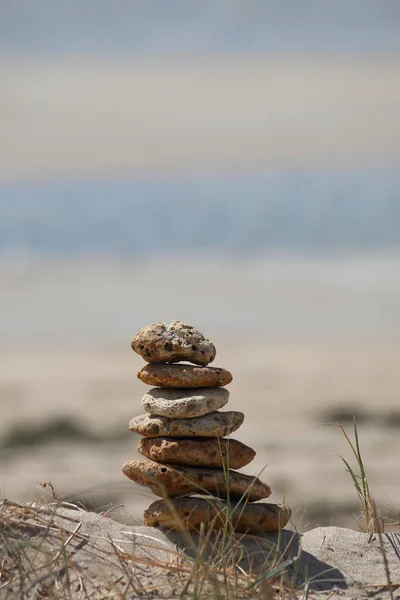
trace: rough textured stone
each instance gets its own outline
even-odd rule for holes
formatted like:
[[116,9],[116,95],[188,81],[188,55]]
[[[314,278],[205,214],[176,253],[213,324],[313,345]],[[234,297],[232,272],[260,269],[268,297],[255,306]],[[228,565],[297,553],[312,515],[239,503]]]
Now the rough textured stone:
[[198,467],[219,468],[225,467],[234,469],[238,469],[242,468],[251,462],[255,457],[256,453],[253,449],[238,441],[233,439],[205,438],[189,439],[184,438],[180,439],[168,438],[143,438],[139,440],[137,447],[138,452],[147,458],[154,461],[169,464],[185,465]]
[[143,396],[142,401],[143,408],[151,415],[162,416],[170,418],[190,418],[202,416],[216,411],[224,406],[229,401],[229,391],[223,388],[199,388],[195,390],[152,388]]
[[205,366],[203,367],[184,364],[162,364],[148,364],[144,366],[138,371],[137,376],[141,381],[149,385],[167,388],[194,388],[227,386],[232,380],[232,376],[230,372],[222,368]]
[[227,498],[228,493],[227,484],[229,482],[229,495],[232,501],[243,499],[252,502],[266,498],[272,493],[269,486],[262,482],[258,478],[242,474],[231,470],[196,468],[181,466],[177,468],[152,461],[144,460],[140,461],[134,460],[124,463],[122,470],[127,477],[140,485],[149,487],[154,494],[163,498],[168,497],[172,498],[187,495],[203,493],[209,493],[222,498]]
[[230,511],[226,503],[214,499],[192,498],[180,498],[173,500],[159,500],[152,503],[144,512],[144,524],[153,527],[160,526],[175,531],[182,531],[186,530],[193,531],[198,530],[202,523],[208,529],[226,529],[228,521],[232,523],[234,530],[238,533],[246,533],[259,534],[265,532],[277,532],[284,528],[291,516],[291,512],[288,507],[275,504],[264,503],[250,504],[237,504]]
[[166,417],[159,416],[159,417],[146,414],[137,416],[132,419],[129,424],[129,429],[134,432],[146,437],[212,437],[223,438],[237,430],[242,424],[244,420],[244,413],[233,411],[229,411],[221,412],[217,411],[204,416],[190,419],[170,419]]
[[200,365],[206,365],[213,361],[216,355],[216,350],[214,345],[192,326],[186,325],[179,321],[173,321],[168,323],[157,323],[147,326],[140,330],[131,343],[132,349],[143,357],[147,362],[154,363],[171,363],[183,361],[188,361]]

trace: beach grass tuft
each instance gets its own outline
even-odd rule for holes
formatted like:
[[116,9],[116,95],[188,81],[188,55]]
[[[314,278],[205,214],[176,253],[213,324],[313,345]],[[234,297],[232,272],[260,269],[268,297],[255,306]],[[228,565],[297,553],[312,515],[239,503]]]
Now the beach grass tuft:
[[359,436],[356,417],[353,415],[353,429],[354,441],[351,440],[343,425],[336,423],[346,440],[353,454],[356,461],[357,467],[353,468],[347,459],[339,455],[345,466],[347,471],[350,475],[352,483],[361,504],[361,513],[357,520],[357,524],[362,531],[372,534],[384,532],[386,527],[400,525],[400,519],[395,514],[393,520],[383,517],[372,496],[370,489],[369,481],[361,451]]

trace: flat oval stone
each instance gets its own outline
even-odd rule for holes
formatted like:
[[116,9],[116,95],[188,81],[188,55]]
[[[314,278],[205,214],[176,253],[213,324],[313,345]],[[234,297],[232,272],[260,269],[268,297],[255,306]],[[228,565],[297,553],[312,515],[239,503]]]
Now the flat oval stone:
[[229,509],[227,504],[216,499],[194,498],[190,497],[170,500],[158,500],[152,503],[144,512],[144,524],[153,527],[161,526],[174,531],[197,531],[203,523],[205,528],[214,530],[227,529],[227,523],[231,523],[236,533],[258,534],[262,532],[276,532],[282,530],[291,518],[291,510],[288,506],[267,503],[245,504],[239,504]]
[[207,366],[203,367],[183,364],[156,364],[147,364],[138,371],[137,376],[141,381],[149,385],[167,388],[187,388],[210,387],[220,387],[228,385],[232,380],[232,376],[230,372],[221,368]]
[[239,441],[233,439],[203,438],[192,439],[168,438],[162,438],[144,438],[140,439],[137,445],[137,451],[150,460],[167,464],[185,465],[197,467],[201,466],[211,468],[227,468],[238,469],[242,468],[251,462],[257,453],[252,449]]
[[271,490],[269,486],[262,482],[258,478],[243,474],[232,470],[197,468],[182,466],[178,468],[148,460],[132,460],[123,464],[122,470],[125,475],[136,483],[150,488],[155,495],[165,498],[171,498],[188,495],[209,493],[222,498],[230,497],[231,500],[245,500],[249,502],[257,501],[270,496]]
[[200,365],[207,365],[214,360],[216,353],[215,346],[196,329],[179,321],[174,321],[166,323],[157,323],[147,326],[140,330],[131,343],[132,349],[143,357],[148,363],[173,363],[183,361],[188,361]]
[[163,388],[153,388],[143,396],[142,401],[143,408],[151,415],[162,416],[175,419],[199,417],[216,411],[224,406],[229,401],[229,391],[223,388],[199,388],[195,390],[188,390],[172,388],[167,389]]
[[148,414],[140,415],[133,418],[129,424],[129,429],[134,432],[146,437],[213,437],[222,438],[228,436],[239,428],[242,424],[244,420],[244,414],[236,411],[231,411],[221,412],[217,411],[200,417],[189,419],[172,419],[160,416],[152,416]]

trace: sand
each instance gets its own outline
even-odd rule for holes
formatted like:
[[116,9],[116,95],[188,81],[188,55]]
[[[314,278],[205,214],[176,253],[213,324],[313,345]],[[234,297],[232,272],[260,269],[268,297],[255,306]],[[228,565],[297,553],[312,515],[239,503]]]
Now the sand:
[[[371,422],[360,423],[360,437],[366,466],[374,483],[373,490],[377,498],[386,501],[385,494],[399,510],[400,484],[397,476],[400,447],[399,423],[394,427],[382,425],[383,417],[396,413],[399,420],[398,394],[400,387],[398,361],[400,342],[384,340],[359,343],[349,340],[317,343],[289,341],[254,345],[253,340],[241,351],[219,340],[219,364],[231,368],[235,378],[231,385],[230,409],[244,411],[247,418],[235,437],[257,450],[256,459],[242,471],[254,475],[266,467],[261,476],[273,489],[272,500],[279,502],[284,497],[296,511],[312,507],[311,512],[319,511],[325,524],[332,511],[332,523],[337,524],[342,512],[357,504],[357,497],[338,454],[344,455],[355,467],[353,456],[336,426],[319,424],[334,421],[335,410],[371,412]],[[69,352],[57,351],[47,352],[39,347],[2,354],[1,405],[0,417],[3,433],[12,423],[31,424],[66,414],[90,429],[103,432],[111,430],[125,432],[131,417],[142,412],[140,399],[146,388],[134,375],[141,361],[127,349],[109,347],[103,350]],[[131,513],[138,517],[153,498],[148,491],[126,481],[120,470],[123,461],[140,457],[135,448],[135,437],[101,445],[83,442],[59,443],[31,449],[16,449],[1,453],[1,493],[12,499],[40,497],[45,493],[38,484],[51,481],[59,493],[77,494],[81,500],[109,499],[125,503]],[[351,425],[345,423],[350,434]]]
[[[120,472],[123,461],[138,458],[134,435],[128,432],[129,418],[142,412],[141,397],[148,388],[135,377],[143,362],[130,348],[130,339],[142,325],[161,319],[181,318],[195,325],[217,345],[216,364],[233,372],[229,409],[244,411],[247,418],[234,437],[256,449],[256,459],[242,471],[255,476],[265,467],[261,476],[273,489],[272,502],[284,499],[293,508],[297,520],[306,525],[305,509],[312,523],[356,526],[353,513],[358,514],[358,499],[339,455],[345,456],[355,468],[353,456],[337,426],[331,424],[339,417],[350,434],[352,425],[345,420],[355,412],[359,417],[361,447],[376,499],[400,513],[400,482],[397,475],[400,446],[400,369],[399,290],[397,281],[383,274],[399,272],[394,258],[357,257],[322,262],[297,259],[231,262],[181,259],[148,262],[78,263],[47,261],[26,269],[0,265],[4,291],[0,300],[0,324],[3,334],[0,349],[0,434],[2,442],[15,424],[28,428],[64,415],[90,432],[121,437],[101,444],[86,440],[1,450],[0,493],[14,500],[49,497],[49,490],[40,488],[40,483],[52,481],[58,494],[75,494],[83,501],[103,505],[121,502],[138,518],[153,499],[152,494],[128,481]],[[207,274],[210,288],[196,297],[187,288],[185,272],[195,275]],[[181,284],[147,301],[138,291],[147,290],[169,278]]]
[[[276,533],[253,535],[233,534],[228,536],[175,532],[169,532],[165,529],[139,526],[121,509],[101,514],[63,507],[53,502],[43,506],[24,507],[8,501],[0,501],[0,514],[4,531],[0,547],[7,556],[7,578],[2,587],[4,598],[25,597],[40,578],[47,593],[55,588],[53,572],[57,568],[57,587],[65,583],[71,600],[80,599],[83,585],[88,598],[104,598],[104,590],[124,594],[128,585],[137,596],[150,595],[157,598],[193,597],[191,593],[196,581],[196,597],[233,596],[245,597],[250,582],[255,594],[260,590],[262,575],[268,581],[273,569],[281,568],[279,583],[272,580],[273,590],[282,597],[300,597],[300,590],[312,593],[312,598],[329,598],[336,600],[347,598],[368,599],[377,594],[381,600],[394,600],[400,574],[398,534],[392,532],[379,536],[340,527],[318,527],[301,535],[289,529]],[[235,579],[231,566],[233,559],[243,577]],[[35,570],[25,568],[24,577],[20,576],[26,561],[34,561]],[[214,573],[224,574],[220,581],[212,577]],[[63,552],[53,552],[62,545]],[[49,570],[49,553],[53,556]],[[12,541],[14,552],[8,551]],[[195,569],[191,559],[196,559]],[[219,551],[223,542],[224,552]],[[388,589],[393,581],[393,590]]]
[[262,56],[138,59],[125,57],[102,61],[79,57],[57,60],[24,60],[0,63],[0,78],[2,82],[0,156],[0,182],[99,177],[106,178],[164,174],[187,175],[193,172],[253,172],[273,168],[303,167],[342,168],[387,165],[397,165],[400,155],[400,122],[397,115],[400,98],[399,56],[291,55],[266,55]]
[[[119,468],[124,461],[136,458],[135,439],[127,430],[129,419],[141,411],[140,399],[147,388],[135,378],[142,361],[129,348],[130,337],[141,327],[156,320],[182,319],[198,327],[216,343],[218,354],[215,364],[233,372],[229,409],[244,410],[247,419],[235,437],[255,448],[258,457],[243,472],[256,475],[267,465],[262,475],[273,490],[271,501],[285,500],[293,508],[297,521],[307,526],[307,510],[312,524],[355,525],[358,499],[338,454],[354,459],[339,430],[333,425],[318,426],[341,413],[366,415],[359,428],[363,453],[376,498],[400,512],[399,452],[400,318],[399,256],[368,256],[324,260],[277,257],[210,259],[196,257],[117,261],[106,257],[81,260],[0,261],[0,434],[2,444],[14,426],[32,427],[63,415],[89,430],[104,435],[127,431],[126,437],[101,444],[85,440],[0,450],[0,494],[18,500],[50,495],[40,484],[51,481],[59,495],[74,494],[87,503],[123,502],[137,518],[154,497],[126,480]],[[400,153],[399,105],[400,99],[399,57],[268,56],[197,59],[91,61],[77,57],[58,62],[40,61],[1,62],[0,183],[166,174],[183,176],[195,172],[252,172],[275,168],[351,168],[398,164]]]

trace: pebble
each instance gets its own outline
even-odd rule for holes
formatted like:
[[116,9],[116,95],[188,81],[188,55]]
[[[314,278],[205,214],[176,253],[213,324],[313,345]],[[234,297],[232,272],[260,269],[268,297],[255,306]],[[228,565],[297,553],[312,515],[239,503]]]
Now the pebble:
[[263,503],[239,504],[229,510],[228,505],[216,499],[193,498],[189,497],[170,500],[159,500],[152,503],[144,513],[144,524],[153,527],[161,526],[174,531],[197,531],[203,523],[205,528],[220,529],[229,529],[230,525],[227,525],[227,518],[230,514],[232,525],[236,533],[260,534],[266,532],[277,532],[284,528],[290,519],[291,511],[289,507],[275,504]]
[[205,366],[203,367],[184,364],[159,364],[155,363],[145,365],[138,371],[137,376],[141,381],[149,385],[167,388],[187,388],[210,387],[222,387],[228,385],[232,380],[232,376],[230,372],[222,368]]
[[138,452],[147,458],[154,461],[167,464],[172,464],[211,468],[224,468],[241,469],[252,461],[257,453],[253,449],[239,441],[232,439],[206,438],[189,439],[183,438],[184,439],[162,438],[144,438],[140,439],[137,445]]
[[242,424],[244,420],[244,414],[236,411],[227,411],[223,412],[217,411],[200,417],[185,419],[172,419],[160,416],[154,416],[147,414],[140,415],[132,418],[129,424],[129,429],[134,432],[146,437],[213,437],[222,438],[228,436],[239,428]]
[[142,401],[143,408],[152,415],[178,419],[199,417],[216,411],[224,406],[229,401],[229,392],[223,388],[199,388],[195,390],[185,390],[173,388],[152,388],[143,396]]
[[251,503],[269,497],[271,493],[271,488],[256,477],[243,474],[232,470],[197,468],[182,466],[178,468],[148,460],[132,460],[123,464],[122,471],[128,478],[139,484],[150,488],[155,495],[165,498],[173,498],[188,495],[209,493],[222,498],[229,497],[232,501],[239,500],[245,500]]
[[157,323],[147,326],[140,330],[131,343],[132,349],[140,355],[149,363],[173,363],[183,361],[187,361],[199,365],[207,365],[214,360],[216,353],[215,346],[196,329],[179,321],[174,321],[166,323]]

